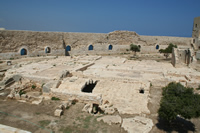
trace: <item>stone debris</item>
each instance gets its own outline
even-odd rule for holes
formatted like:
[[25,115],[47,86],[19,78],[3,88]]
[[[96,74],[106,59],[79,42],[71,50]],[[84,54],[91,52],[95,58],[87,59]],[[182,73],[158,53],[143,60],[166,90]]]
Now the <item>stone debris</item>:
[[13,99],[14,97],[14,95],[12,94],[10,94],[6,97],[9,99]]
[[99,108],[105,113],[103,114],[108,114],[109,115],[114,114],[116,110],[113,106],[112,104],[102,104],[104,105],[100,105]]
[[109,124],[109,125],[114,124],[121,124],[122,119],[121,118],[119,115],[113,115],[115,116],[109,115],[104,116],[96,119],[98,120],[96,121],[100,121],[103,120],[103,122]]
[[91,113],[92,113],[93,105],[94,104],[88,103],[83,107],[82,111],[84,112]]
[[20,100],[21,98],[19,94],[18,93],[14,95],[16,96],[14,96],[16,100]]
[[123,127],[125,131],[126,130],[129,133],[149,133],[149,132],[152,128],[153,127],[153,123],[151,119],[139,116],[136,116],[132,118],[124,118],[122,124],[122,129]]
[[66,101],[63,101],[62,104],[64,107],[65,108],[67,108],[71,106],[72,105],[72,101],[68,101],[70,100]]
[[36,100],[32,101],[32,105],[33,104],[39,105],[43,100],[43,98],[38,98],[38,100]]
[[48,82],[42,86],[42,88],[43,92],[48,93],[52,90],[51,89],[55,83],[55,81],[50,81]]
[[59,117],[63,114],[63,110],[61,109],[56,109],[54,113],[55,116]]

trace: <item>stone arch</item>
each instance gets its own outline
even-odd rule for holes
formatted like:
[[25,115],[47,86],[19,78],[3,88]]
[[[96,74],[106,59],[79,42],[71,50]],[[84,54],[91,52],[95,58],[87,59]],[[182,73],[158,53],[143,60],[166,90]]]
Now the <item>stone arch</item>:
[[93,45],[89,45],[88,50],[93,50],[94,46],[93,48]]
[[66,51],[71,51],[71,46],[68,45],[66,48]]
[[108,50],[112,50],[113,48],[114,47],[110,44],[108,47]]
[[45,49],[45,53],[51,53],[51,48],[47,46]]
[[20,55],[27,55],[28,52],[26,48],[21,48],[20,51]]
[[159,49],[159,45],[157,43],[156,47],[157,51]]

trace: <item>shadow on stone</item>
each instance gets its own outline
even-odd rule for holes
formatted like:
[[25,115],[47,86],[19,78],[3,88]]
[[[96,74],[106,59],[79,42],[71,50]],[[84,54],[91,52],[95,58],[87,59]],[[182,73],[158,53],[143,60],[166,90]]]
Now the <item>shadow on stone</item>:
[[170,124],[166,121],[162,119],[159,119],[157,125],[156,123],[157,128],[165,131],[171,133],[172,131],[176,131],[180,133],[188,133],[190,131],[194,132],[195,130],[195,125],[191,122],[182,118],[178,117],[177,116],[176,120],[175,120]]
[[94,82],[89,83],[87,85],[87,82],[84,86],[81,91],[84,92],[88,93],[92,93],[92,92],[95,87],[97,83],[97,82],[92,83]]

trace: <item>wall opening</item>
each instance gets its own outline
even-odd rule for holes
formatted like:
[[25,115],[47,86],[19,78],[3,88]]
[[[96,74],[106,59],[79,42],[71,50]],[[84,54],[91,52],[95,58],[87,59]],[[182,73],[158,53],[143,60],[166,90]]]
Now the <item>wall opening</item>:
[[193,43],[195,43],[195,39],[193,39]]
[[141,49],[141,45],[138,45],[139,49]]
[[197,28],[197,24],[195,24],[195,28]]
[[156,49],[159,49],[159,45],[156,45]]
[[89,45],[88,50],[93,50],[93,45]]
[[139,93],[144,94],[144,89],[140,89],[139,92]]
[[27,50],[24,48],[22,48],[20,52],[21,55],[27,55]]
[[45,53],[50,53],[51,52],[51,48],[50,47],[46,47],[45,49]]
[[113,48],[113,46],[111,45],[109,45],[108,50],[112,50]]
[[95,87],[97,83],[97,81],[93,82],[91,79],[90,81],[86,83],[83,87],[81,91],[84,92],[88,93],[92,93],[92,92]]
[[66,48],[66,51],[71,51],[71,46],[68,45]]

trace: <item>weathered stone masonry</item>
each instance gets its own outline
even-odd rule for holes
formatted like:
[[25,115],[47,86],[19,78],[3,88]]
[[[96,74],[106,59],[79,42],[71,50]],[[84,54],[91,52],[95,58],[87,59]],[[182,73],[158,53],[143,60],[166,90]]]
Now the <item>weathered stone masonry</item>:
[[[111,32],[107,34],[103,33],[80,33],[58,32],[46,32],[24,31],[16,31],[2,30],[0,33],[0,59],[19,57],[24,54],[27,56],[31,56],[54,55],[70,55],[93,54],[107,54],[118,53],[126,51],[129,47],[131,43],[136,44],[141,46],[141,53],[148,53],[157,52],[161,48],[165,48],[169,43],[173,43],[179,46],[190,47],[193,40],[192,38],[175,37],[155,36],[141,36],[134,32],[128,31],[117,31]],[[93,49],[88,49],[93,45]]]

